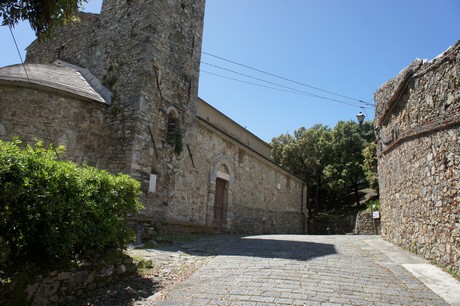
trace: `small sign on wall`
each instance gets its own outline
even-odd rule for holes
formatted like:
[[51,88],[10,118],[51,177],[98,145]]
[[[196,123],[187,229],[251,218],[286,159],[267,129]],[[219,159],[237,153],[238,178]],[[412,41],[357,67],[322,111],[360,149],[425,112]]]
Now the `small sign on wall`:
[[155,193],[156,191],[157,176],[156,174],[152,174],[150,175],[149,186],[149,192]]
[[379,211],[374,211],[373,214],[373,219],[379,219],[380,217],[380,215]]

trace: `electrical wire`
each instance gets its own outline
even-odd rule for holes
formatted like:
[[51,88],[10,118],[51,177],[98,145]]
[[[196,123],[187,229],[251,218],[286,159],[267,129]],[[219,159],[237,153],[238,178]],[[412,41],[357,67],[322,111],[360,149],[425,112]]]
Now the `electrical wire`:
[[[289,90],[285,92],[295,93],[307,96],[314,97],[344,104],[353,105],[351,106],[362,107],[355,104],[350,104],[352,103],[341,100],[330,98],[314,94],[301,90],[276,83],[255,77],[242,73],[229,69],[201,61],[201,63],[209,66],[213,67],[239,75],[256,80],[283,88],[287,89]],[[213,75],[220,76],[225,78],[225,76],[213,73]],[[253,85],[260,85],[250,82],[245,82]],[[240,80],[233,78],[227,77],[233,80],[240,81]],[[272,87],[271,87],[266,88],[277,89]],[[366,105],[371,106],[370,104],[366,103]]]
[[365,107],[348,102],[334,99],[332,99],[325,97],[319,96],[305,92],[300,91],[295,89],[289,90],[287,90],[270,86],[255,83],[247,81],[218,74],[203,70],[201,70],[201,72],[212,75],[227,79],[228,79],[252,85],[270,89],[288,93],[301,95],[311,97],[319,98],[333,101],[334,102],[340,103],[364,109]]
[[[25,65],[18,46],[16,39],[12,30],[12,26],[9,26],[9,29],[21,62],[21,64],[24,70],[27,79],[28,85],[29,83],[30,88],[32,88],[32,83],[27,72]],[[39,114],[50,142],[52,144],[53,142],[53,138],[52,140],[51,134],[47,125],[44,117],[40,107],[36,98],[32,98],[36,103],[38,107],[37,108]],[[54,145],[52,146],[54,153],[55,153],[58,160],[60,160],[60,157]]]
[[204,51],[201,53],[233,64],[252,70],[277,78],[290,82],[303,86],[310,88],[327,93],[345,98],[362,103],[366,105],[373,106],[373,104],[362,100],[353,98],[326,90],[313,86],[284,77],[268,72],[255,68],[230,60],[224,58]]
[[[227,62],[264,74],[296,84],[330,94],[351,100],[368,106],[375,106],[375,104],[364,101],[363,100],[350,97],[317,87],[301,82],[294,80],[272,73],[259,69],[231,60],[203,51],[200,52],[203,54]],[[195,48],[179,43],[169,40],[167,41],[170,43],[179,46],[183,47],[192,51],[193,52]],[[160,42],[153,34],[138,30],[135,30],[135,32],[143,33],[143,34],[147,35]],[[159,17],[158,15],[155,16]]]
[[[252,85],[294,94],[312,97],[362,108],[363,107],[356,104],[358,103],[370,107],[374,107],[376,105],[362,100],[353,98],[307,84],[287,78],[246,65],[203,51],[201,53],[235,65],[261,73],[286,81],[299,85],[323,92],[354,101],[355,102],[348,102],[315,94],[280,84],[260,78],[255,77],[247,74],[202,61],[194,60],[197,64],[202,64],[249,78],[279,87],[279,88],[271,87],[226,76],[201,70],[201,72],[220,77]],[[193,56],[189,54],[185,55],[169,50],[166,51],[164,47],[153,43],[145,43],[128,36],[129,39],[141,44],[149,46],[153,45],[165,54],[169,55],[172,53],[185,58],[193,60]],[[160,40],[154,34],[139,30],[130,29],[131,31],[146,35],[161,44],[165,42]],[[172,41],[168,39],[169,44],[180,46],[192,51],[194,53],[198,47],[192,47]],[[280,88],[284,88],[285,90],[281,90]]]

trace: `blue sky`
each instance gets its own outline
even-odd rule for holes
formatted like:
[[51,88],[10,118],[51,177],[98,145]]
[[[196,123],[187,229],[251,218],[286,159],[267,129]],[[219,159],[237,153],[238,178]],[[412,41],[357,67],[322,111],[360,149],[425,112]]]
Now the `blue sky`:
[[[267,142],[282,133],[290,133],[302,126],[310,127],[318,122],[332,127],[340,120],[356,120],[356,114],[362,110],[370,120],[374,118],[374,108],[361,104],[358,100],[373,103],[373,93],[385,82],[393,77],[416,58],[432,59],[460,39],[460,1],[456,0],[347,0],[207,0],[203,41],[203,49],[199,93],[200,97]],[[0,66],[15,64],[20,61],[8,28],[0,28]],[[21,51],[35,38],[26,23],[15,28],[14,33]],[[90,0],[85,6],[87,11],[99,12],[101,0]],[[229,62],[231,61],[272,74],[266,74]],[[328,99],[343,101],[349,104],[336,102]],[[229,61],[223,60],[207,54],[218,56]],[[298,83],[289,82],[284,79],[292,80]]]

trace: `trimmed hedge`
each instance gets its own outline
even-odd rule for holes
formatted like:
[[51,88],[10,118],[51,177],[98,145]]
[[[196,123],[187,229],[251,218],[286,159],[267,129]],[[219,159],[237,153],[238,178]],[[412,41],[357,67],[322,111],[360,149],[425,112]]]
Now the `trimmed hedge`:
[[[139,201],[140,183],[125,174],[112,175],[105,171],[86,166],[78,166],[74,163],[56,160],[56,152],[51,146],[46,149],[41,142],[37,141],[34,147],[28,146],[24,149],[19,148],[20,141],[14,138],[12,142],[0,142],[0,264],[26,258],[41,258],[45,260],[66,260],[91,256],[92,257],[104,256],[108,250],[123,249],[134,236],[127,223],[126,218],[128,214],[133,213],[143,207]],[[60,146],[59,151],[64,151]]]

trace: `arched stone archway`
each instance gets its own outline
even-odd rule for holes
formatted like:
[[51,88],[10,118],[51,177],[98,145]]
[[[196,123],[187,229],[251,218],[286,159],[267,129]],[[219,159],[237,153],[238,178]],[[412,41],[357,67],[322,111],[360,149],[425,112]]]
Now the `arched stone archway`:
[[210,179],[211,183],[214,183],[219,176],[225,176],[220,178],[226,180],[230,185],[233,181],[234,177],[233,171],[231,165],[231,161],[229,157],[223,156],[211,161],[211,163],[212,167],[210,175]]

